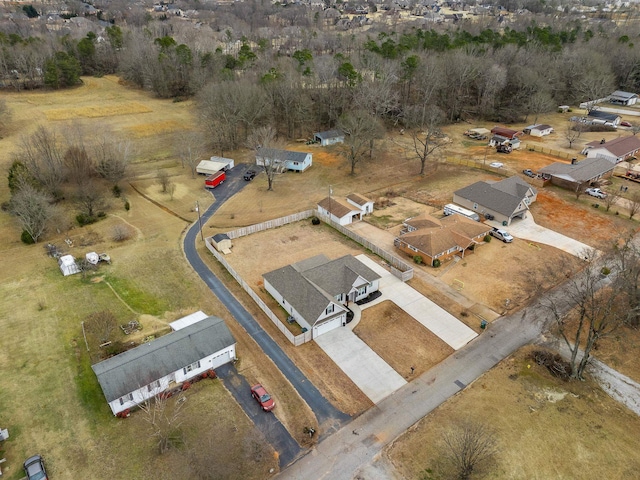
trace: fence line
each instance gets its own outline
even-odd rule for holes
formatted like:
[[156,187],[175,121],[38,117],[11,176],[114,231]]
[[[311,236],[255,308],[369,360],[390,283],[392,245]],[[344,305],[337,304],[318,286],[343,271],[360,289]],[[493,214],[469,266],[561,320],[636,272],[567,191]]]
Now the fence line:
[[262,231],[282,226],[291,223],[306,219],[316,214],[315,210],[308,210],[283,217],[252,225],[246,227],[242,227],[226,233],[231,240]]
[[575,154],[571,154],[564,152],[544,147],[539,145],[531,144],[526,144],[522,146],[527,150],[532,151],[539,152],[544,154],[548,154],[554,156],[568,160],[570,160],[576,156]]
[[413,269],[410,265],[383,249],[377,246],[358,234],[335,222],[330,217],[315,210],[315,215],[330,226],[363,246],[388,262],[391,268],[391,273],[400,279],[405,282],[413,277]]
[[285,336],[294,346],[298,346],[304,344],[312,339],[312,335],[311,330],[295,336],[291,333],[286,326],[272,311],[259,296],[229,264],[219,252],[212,245],[208,237],[205,242],[208,249],[214,256],[234,278],[243,289],[252,299],[272,322]]

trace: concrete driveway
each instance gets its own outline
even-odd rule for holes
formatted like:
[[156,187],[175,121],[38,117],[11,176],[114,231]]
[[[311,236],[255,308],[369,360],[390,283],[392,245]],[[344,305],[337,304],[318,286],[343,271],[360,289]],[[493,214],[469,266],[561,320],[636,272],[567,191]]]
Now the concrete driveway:
[[458,350],[478,335],[473,330],[423,295],[394,276],[387,270],[365,255],[358,255],[357,258],[381,276],[380,283],[380,290],[383,295],[373,302],[362,306],[363,309],[386,300],[390,300],[454,349]]
[[[584,258],[587,251],[592,250],[593,247],[551,230],[536,224],[534,219],[529,211],[526,219],[517,219],[513,220],[510,226],[505,228],[515,237],[552,246],[571,254],[580,258]],[[497,222],[485,222],[493,224]]]
[[355,334],[349,328],[337,328],[313,339],[373,403],[379,402],[403,386],[407,383],[400,375]]

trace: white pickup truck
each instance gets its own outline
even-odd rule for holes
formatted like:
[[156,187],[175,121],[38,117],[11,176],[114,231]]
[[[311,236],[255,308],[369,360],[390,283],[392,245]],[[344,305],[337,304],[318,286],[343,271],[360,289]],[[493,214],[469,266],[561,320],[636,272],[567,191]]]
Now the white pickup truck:
[[586,188],[585,193],[589,195],[597,198],[604,199],[607,195],[607,194],[598,188]]
[[506,243],[510,243],[513,241],[513,237],[506,231],[502,229],[494,228],[490,233],[491,235],[500,240]]

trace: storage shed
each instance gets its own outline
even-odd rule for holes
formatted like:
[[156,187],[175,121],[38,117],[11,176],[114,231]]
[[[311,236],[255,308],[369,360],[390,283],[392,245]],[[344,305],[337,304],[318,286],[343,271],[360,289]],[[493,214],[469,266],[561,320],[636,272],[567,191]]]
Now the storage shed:
[[81,272],[73,256],[71,255],[65,255],[60,257],[58,261],[60,269],[64,276],[76,274]]
[[231,253],[232,242],[228,235],[224,233],[220,233],[211,237],[211,241],[214,248],[220,252],[224,253],[225,255]]
[[212,156],[209,160],[202,160],[196,168],[196,172],[200,174],[211,175],[219,171],[225,171],[230,169],[234,167],[234,160],[228,158]]
[[330,131],[318,132],[314,134],[314,141],[319,142],[322,146],[326,146],[338,143],[344,143],[344,133],[338,130],[328,130]]

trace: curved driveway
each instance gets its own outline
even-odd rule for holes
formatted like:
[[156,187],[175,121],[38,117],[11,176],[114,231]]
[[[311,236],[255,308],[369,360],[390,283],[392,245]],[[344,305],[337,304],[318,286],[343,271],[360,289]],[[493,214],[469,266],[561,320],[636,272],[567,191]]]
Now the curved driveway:
[[[217,277],[209,269],[199,256],[196,250],[195,242],[199,234],[199,225],[196,221],[187,231],[183,244],[186,258],[193,268],[216,296],[238,322],[257,343],[276,365],[298,392],[315,414],[324,436],[336,430],[351,417],[336,409],[317,389],[238,301]],[[246,183],[241,179],[247,167],[240,165],[227,173],[227,181],[219,186],[213,191],[216,201],[202,216],[203,226],[225,201],[243,188]],[[300,450],[296,443],[297,451],[288,443],[285,451],[280,451],[280,463],[283,467],[294,460]],[[271,428],[261,429],[272,445],[283,445],[282,432],[277,433]],[[246,413],[256,421],[256,417],[250,412]],[[244,402],[236,396],[243,407]]]

